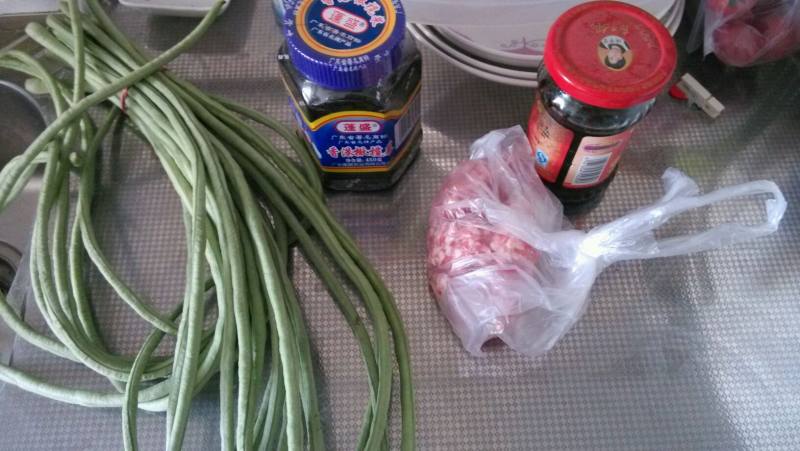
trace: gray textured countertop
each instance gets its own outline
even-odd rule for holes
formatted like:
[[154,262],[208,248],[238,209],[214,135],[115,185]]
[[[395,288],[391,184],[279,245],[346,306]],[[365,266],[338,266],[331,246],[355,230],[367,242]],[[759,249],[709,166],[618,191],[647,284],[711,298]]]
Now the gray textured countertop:
[[[581,322],[547,355],[533,360],[497,346],[484,359],[470,357],[462,348],[429,294],[425,276],[425,236],[428,207],[442,177],[466,156],[469,144],[487,131],[526,122],[533,91],[485,82],[459,71],[426,50],[423,95],[424,151],[404,180],[391,192],[372,195],[332,195],[330,205],[375,263],[394,292],[409,333],[416,384],[419,446],[425,450],[622,449],[800,449],[800,213],[796,206],[800,198],[800,59],[744,70],[727,70],[692,59],[683,62],[728,108],[716,122],[665,97],[636,131],[617,177],[599,208],[577,222],[580,228],[604,223],[661,196],[660,176],[669,165],[684,170],[705,190],[761,178],[777,181],[790,203],[780,231],[768,238],[707,253],[658,260],[617,263],[599,277],[591,293],[592,303]],[[127,133],[117,138],[119,146],[104,153],[102,185],[95,209],[98,232],[112,262],[130,283],[161,305],[173,304],[183,290],[183,231],[178,202],[149,148]],[[280,39],[267,1],[238,0],[230,8],[199,45],[170,67],[204,88],[245,103],[289,123],[292,118],[273,56]],[[299,261],[294,270],[318,358],[324,421],[329,449],[353,449],[368,388],[357,348],[344,321],[309,269]],[[120,411],[65,406],[6,386],[0,388],[0,449],[120,450],[121,446]],[[105,286],[92,289],[100,324],[112,349],[130,352],[139,346],[146,329]],[[193,20],[155,17],[120,8],[114,14],[131,35],[154,52],[163,50],[193,27]],[[104,383],[77,365],[61,362],[18,342],[14,347],[13,364],[47,379],[81,387],[105,387]],[[218,449],[217,396],[211,389],[195,400],[186,449]],[[664,233],[678,233],[725,221],[756,222],[761,216],[756,204],[725,204],[675,220]],[[142,413],[139,423],[142,450],[163,447],[164,415]],[[27,321],[42,326],[34,305],[26,309]]]

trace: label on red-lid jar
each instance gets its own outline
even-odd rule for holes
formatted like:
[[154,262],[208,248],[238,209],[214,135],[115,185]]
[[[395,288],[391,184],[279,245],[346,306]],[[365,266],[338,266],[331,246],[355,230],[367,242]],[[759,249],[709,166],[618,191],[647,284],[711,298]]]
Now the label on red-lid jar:
[[568,188],[586,188],[600,184],[610,176],[617,164],[630,138],[633,127],[619,134],[608,136],[585,136],[577,143],[574,132],[560,124],[546,112],[541,102],[537,101],[530,118],[528,130],[529,140],[531,144],[537,172],[543,180],[553,183],[557,183],[570,150],[577,145],[574,155],[561,185]]
[[537,101],[531,113],[528,130],[529,139],[536,162],[536,168],[539,175],[542,179],[553,183],[557,181],[560,171],[573,139],[574,133],[554,120],[545,110],[541,102]]
[[582,139],[563,182],[563,186],[570,188],[586,188],[602,183],[610,176],[616,166],[623,151],[631,135],[632,128],[622,133],[616,135],[600,137],[587,136]]

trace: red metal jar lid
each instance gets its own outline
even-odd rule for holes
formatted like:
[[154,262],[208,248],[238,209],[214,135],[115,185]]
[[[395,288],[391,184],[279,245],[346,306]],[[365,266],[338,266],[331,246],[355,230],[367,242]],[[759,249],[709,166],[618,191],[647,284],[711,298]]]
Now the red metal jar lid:
[[613,1],[595,1],[581,4],[568,10],[557,19],[548,33],[544,54],[544,63],[552,79],[564,92],[585,103],[602,108],[623,109],[649,100],[658,95],[671,78],[676,66],[676,46],[671,36],[662,23],[645,11],[629,4]]

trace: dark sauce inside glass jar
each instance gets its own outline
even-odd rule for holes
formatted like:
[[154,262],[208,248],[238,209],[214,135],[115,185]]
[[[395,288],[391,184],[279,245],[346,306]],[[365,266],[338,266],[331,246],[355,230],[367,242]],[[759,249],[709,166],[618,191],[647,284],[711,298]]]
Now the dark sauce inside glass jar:
[[557,86],[552,80],[543,64],[539,68],[539,80],[537,102],[541,102],[549,116],[561,125],[571,130],[574,134],[567,150],[564,162],[554,181],[543,180],[544,184],[561,200],[567,214],[578,214],[594,208],[602,199],[605,191],[616,175],[617,170],[616,165],[601,183],[585,188],[566,188],[564,184],[584,137],[608,137],[622,134],[644,118],[655,103],[655,99],[624,109],[609,109],[592,106],[575,99]]
[[412,38],[406,35],[402,6],[397,1],[379,0],[373,3],[379,8],[368,9],[353,2],[337,0],[304,0],[287,13],[286,41],[279,51],[278,58],[284,83],[290,95],[298,125],[317,156],[324,185],[333,190],[369,191],[389,188],[399,180],[417,156],[422,136],[419,93],[422,74],[421,56]]
[[656,97],[671,78],[676,64],[675,45],[668,31],[658,20],[639,8],[619,2],[599,1],[581,4],[565,12],[552,26],[545,45],[545,56],[539,70],[536,100],[530,116],[528,132],[536,162],[536,169],[545,184],[562,201],[566,214],[578,214],[593,208],[602,200],[605,191],[616,175],[618,163],[636,124],[644,118],[654,105]]

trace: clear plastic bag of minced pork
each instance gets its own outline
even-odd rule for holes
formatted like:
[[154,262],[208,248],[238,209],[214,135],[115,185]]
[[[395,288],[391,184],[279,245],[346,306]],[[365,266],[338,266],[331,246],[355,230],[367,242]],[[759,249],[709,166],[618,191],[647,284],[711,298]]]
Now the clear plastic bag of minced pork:
[[[776,232],[787,206],[784,196],[772,181],[756,181],[728,187],[703,195],[695,182],[677,169],[670,168],[663,174],[664,196],[655,203],[631,212],[612,222],[592,228],[587,232],[575,230],[563,215],[561,205],[542,183],[535,170],[530,146],[523,130],[517,127],[488,133],[473,144],[470,159],[459,164],[445,179],[432,205],[427,239],[429,282],[439,305],[466,349],[473,354],[481,356],[483,344],[496,337],[518,352],[533,356],[545,353],[576,323],[586,309],[591,288],[598,274],[609,265],[618,261],[673,256],[712,249]],[[657,240],[653,231],[680,213],[736,198],[758,196],[765,204],[765,220],[757,225],[722,224],[695,234]]]

